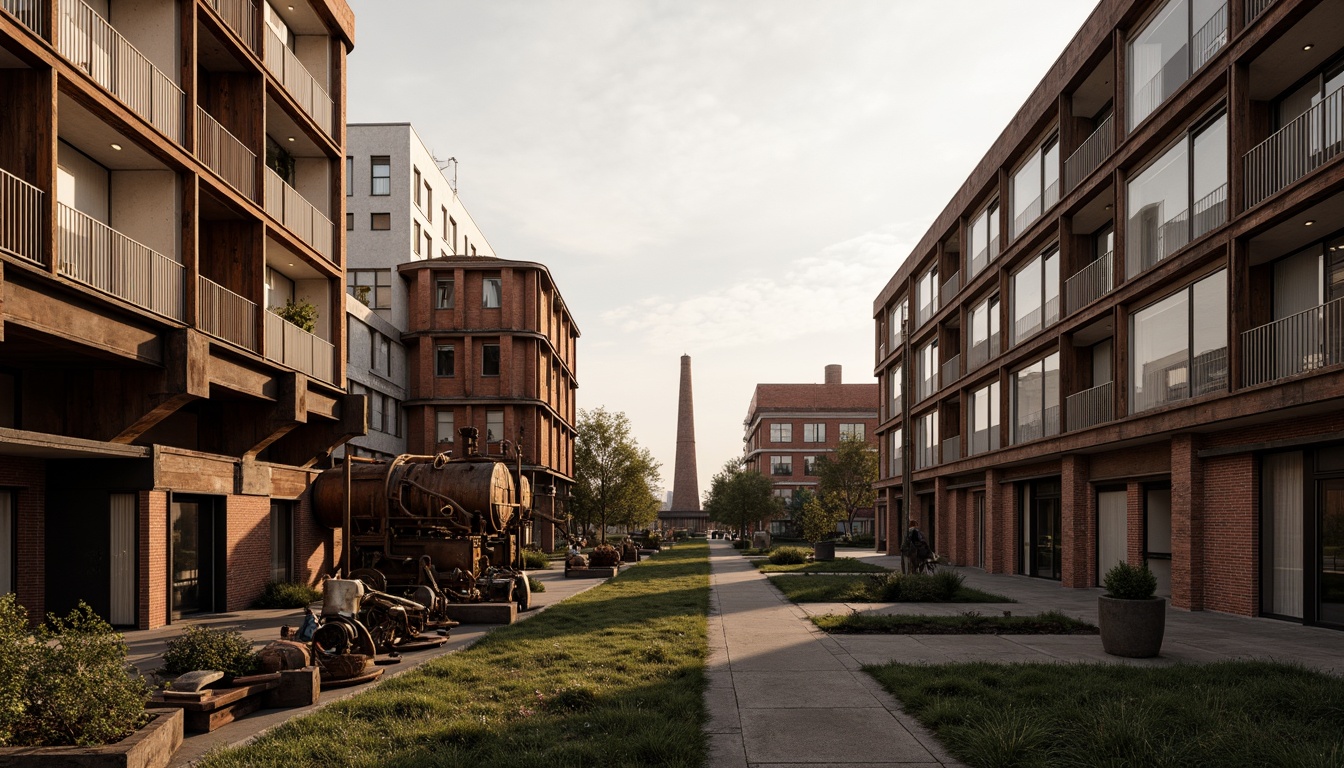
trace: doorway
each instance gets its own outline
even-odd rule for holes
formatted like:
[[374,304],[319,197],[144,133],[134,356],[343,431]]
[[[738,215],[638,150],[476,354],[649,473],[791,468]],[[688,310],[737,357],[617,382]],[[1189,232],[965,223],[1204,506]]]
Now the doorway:
[[1317,480],[1319,502],[1318,509],[1317,545],[1314,549],[1317,556],[1317,576],[1315,583],[1317,594],[1317,619],[1321,624],[1344,625],[1344,479]]
[[1062,516],[1061,485],[1058,480],[1041,480],[1024,484],[1022,489],[1021,526],[1023,550],[1021,572],[1034,577],[1058,580],[1062,578]]
[[1123,489],[1101,491],[1097,492],[1097,585],[1103,584],[1106,573],[1118,563],[1127,562],[1128,525],[1127,520],[1127,492]]
[[208,497],[173,497],[170,514],[172,618],[187,614],[216,611],[223,608],[224,568],[226,559],[222,550],[225,540],[223,511],[217,511],[216,501]]
[[1145,487],[1144,539],[1145,543],[1144,558],[1157,581],[1156,596],[1171,597],[1172,540],[1171,489],[1169,485]]

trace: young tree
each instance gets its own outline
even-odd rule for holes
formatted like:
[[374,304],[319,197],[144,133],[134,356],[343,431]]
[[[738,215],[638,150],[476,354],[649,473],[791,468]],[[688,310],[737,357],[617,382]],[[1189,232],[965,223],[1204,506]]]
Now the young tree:
[[809,494],[804,501],[796,519],[802,536],[808,542],[814,545],[835,532],[837,522],[844,518],[845,512],[836,502],[834,497],[820,497]]
[[745,471],[741,459],[731,459],[714,476],[703,506],[710,520],[736,528],[739,534],[744,534],[749,526],[769,519],[783,510],[780,500],[773,496],[770,479],[757,472]]
[[642,448],[632,436],[628,418],[621,412],[611,413],[600,407],[593,410],[579,410],[576,432],[574,464],[575,481],[571,503],[571,513],[584,529],[593,524],[600,526],[602,541],[608,525],[646,526],[655,520],[659,506],[656,490],[660,482],[660,465],[646,448]]
[[873,507],[876,499],[876,492],[873,486],[877,479],[877,453],[864,439],[845,435],[832,455],[819,458],[817,462],[817,473],[819,477],[818,493],[828,504],[841,510],[847,520],[847,532],[852,534],[855,515],[859,509]]

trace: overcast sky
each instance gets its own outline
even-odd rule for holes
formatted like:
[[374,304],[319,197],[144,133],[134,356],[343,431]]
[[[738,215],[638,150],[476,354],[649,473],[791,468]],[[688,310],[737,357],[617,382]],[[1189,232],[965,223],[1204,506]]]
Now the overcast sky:
[[661,463],[665,488],[672,484],[680,354],[693,357],[698,468],[702,495],[720,465],[742,452],[743,424],[755,383],[820,383],[826,363],[843,364],[846,383],[874,383],[872,301],[1093,9],[1089,0],[349,0],[356,15],[356,47],[350,58],[348,110],[350,122],[410,122],[438,157],[459,159],[459,194],[499,257],[543,262],[550,268],[582,334],[578,346],[578,406],[626,412],[638,439]]

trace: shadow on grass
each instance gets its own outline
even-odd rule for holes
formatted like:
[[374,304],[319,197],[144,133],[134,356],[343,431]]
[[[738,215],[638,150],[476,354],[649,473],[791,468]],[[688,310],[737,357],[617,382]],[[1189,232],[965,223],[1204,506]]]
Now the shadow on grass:
[[682,545],[631,569],[607,583],[573,597],[524,622],[496,630],[468,649],[439,658],[362,694],[290,722],[246,747],[210,756],[205,766],[643,766],[703,766],[706,754],[703,732],[708,582],[707,546],[702,543]]

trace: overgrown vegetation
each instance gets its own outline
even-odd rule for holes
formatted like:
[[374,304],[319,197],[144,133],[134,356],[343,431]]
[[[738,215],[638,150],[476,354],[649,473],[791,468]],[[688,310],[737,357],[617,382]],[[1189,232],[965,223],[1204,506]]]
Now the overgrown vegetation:
[[286,321],[310,333],[314,332],[319,315],[317,308],[305,299],[296,302],[290,298],[283,307],[273,307],[272,311]]
[[290,582],[270,581],[265,586],[262,594],[254,603],[255,608],[269,609],[278,608],[302,608],[322,599],[322,593],[309,585],[299,582]]
[[528,576],[528,582],[530,591],[534,593],[541,593],[546,591],[546,587],[544,582],[537,578],[532,576]]
[[437,659],[362,694],[334,704],[309,717],[294,719],[244,747],[212,755],[203,764],[207,768],[250,767],[411,766],[703,766],[707,760],[704,701],[708,578],[707,544],[698,540],[671,549],[524,622],[496,629],[472,647]]
[[524,550],[522,553],[523,567],[527,570],[542,570],[550,568],[550,558],[546,553],[536,550]]
[[773,549],[769,554],[768,559],[770,564],[780,566],[802,565],[806,563],[811,553],[808,549],[802,547],[782,546]]
[[90,746],[118,742],[147,721],[144,706],[151,692],[144,680],[133,674],[123,639],[88,606],[82,603],[64,619],[49,614],[48,625],[30,632],[26,612],[12,593],[0,596],[0,746]]
[[1199,768],[1338,766],[1344,763],[1344,731],[1339,728],[1339,714],[1344,711],[1344,689],[1338,678],[1286,664],[1240,661],[1193,666],[1139,668],[1119,665],[1001,664],[981,663],[923,666],[892,664],[866,668],[906,709],[934,733],[955,757],[976,768],[1013,768],[1105,766],[1175,766]]
[[950,593],[946,591],[946,582],[935,582],[941,573],[934,576],[919,574],[902,575],[894,574],[852,575],[771,576],[771,583],[783,592],[786,598],[796,603],[827,602],[941,602],[964,603],[1005,603],[1016,602],[1009,598],[963,586]]
[[771,573],[799,572],[804,573],[886,573],[889,569],[851,557],[842,557],[829,561],[819,561],[794,564],[775,564],[774,561],[758,563],[758,567],[762,572]]
[[252,643],[235,630],[224,630],[208,627],[188,627],[181,635],[167,641],[163,658],[164,664],[160,671],[168,675],[178,675],[197,670],[218,670],[230,676],[242,676],[250,674],[257,668],[257,657],[252,648]]
[[812,617],[813,623],[826,632],[838,634],[1097,634],[1097,627],[1089,623],[1071,618],[1058,611],[1051,611],[1032,616],[985,616],[975,611],[969,611],[957,616],[889,615],[852,613],[844,614],[830,614]]

